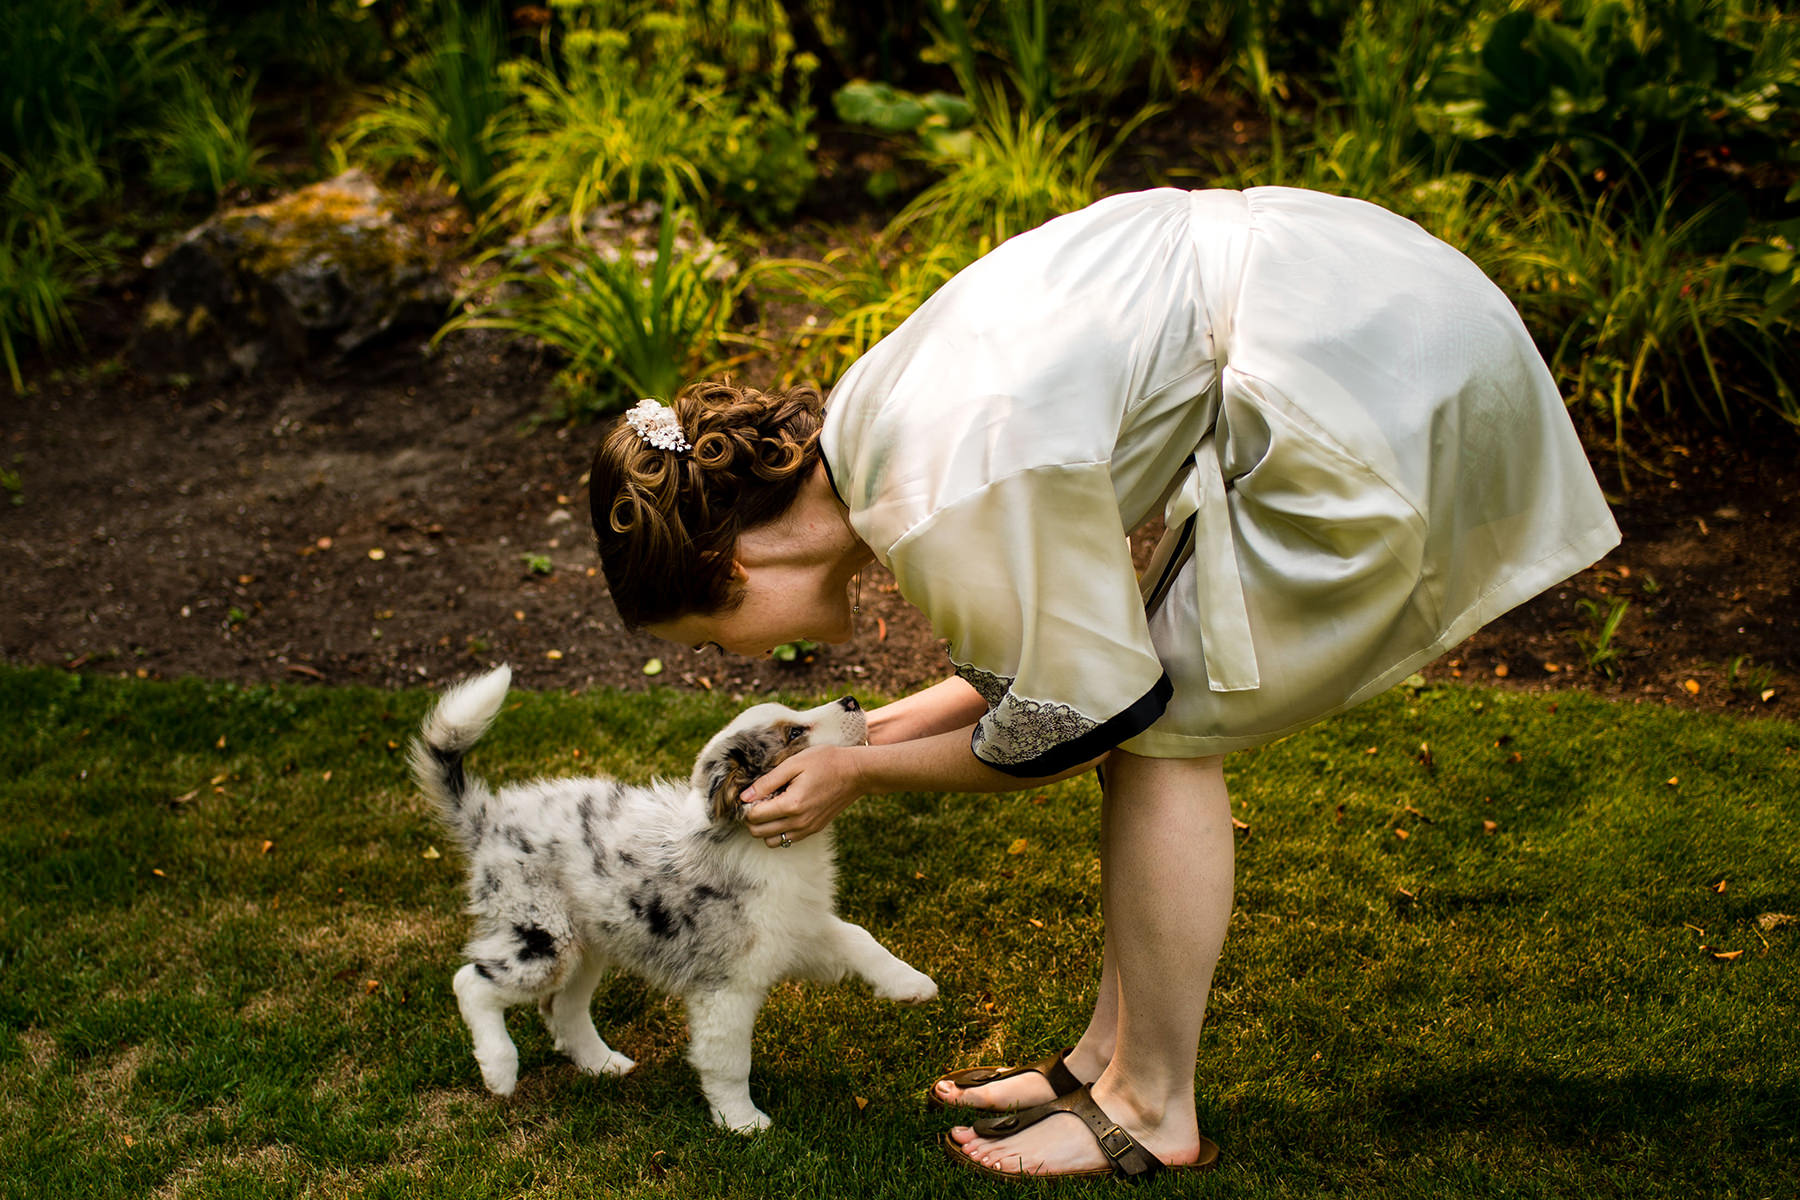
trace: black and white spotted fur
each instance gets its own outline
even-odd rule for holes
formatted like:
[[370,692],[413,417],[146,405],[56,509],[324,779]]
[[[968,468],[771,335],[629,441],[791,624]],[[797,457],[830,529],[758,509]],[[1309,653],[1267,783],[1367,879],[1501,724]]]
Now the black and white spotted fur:
[[517,1052],[503,1024],[506,1007],[536,1000],[558,1047],[587,1073],[623,1075],[636,1064],[604,1043],[591,1021],[590,998],[608,968],[629,970],[686,1001],[691,1035],[690,1055],[716,1123],[745,1133],[765,1128],[770,1119],[751,1102],[748,1084],[753,1021],[771,985],[787,977],[835,981],[854,972],[886,999],[920,1003],[936,996],[935,982],[893,956],[863,929],[834,915],[835,869],[830,831],[775,849],[749,834],[742,819],[738,793],[777,762],[808,745],[856,745],[866,741],[866,719],[852,697],[801,712],[773,703],[752,706],[706,744],[687,783],[661,780],[638,786],[603,777],[538,780],[493,791],[463,770],[462,759],[495,718],[506,695],[511,673],[505,666],[446,692],[411,745],[412,773],[468,856],[469,909],[477,923],[453,985],[488,1089],[507,1096],[516,1085]]

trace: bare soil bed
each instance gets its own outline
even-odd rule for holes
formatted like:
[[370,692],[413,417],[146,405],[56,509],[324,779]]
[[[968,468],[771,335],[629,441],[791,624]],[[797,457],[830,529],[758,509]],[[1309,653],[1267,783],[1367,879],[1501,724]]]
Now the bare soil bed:
[[[545,421],[552,368],[524,348],[472,333],[431,354],[405,343],[342,370],[237,385],[158,387],[108,365],[116,338],[90,337],[89,368],[47,380],[37,394],[0,405],[0,449],[21,482],[15,504],[0,503],[0,564],[8,600],[0,610],[0,654],[8,662],[103,673],[396,687],[439,683],[493,661],[510,661],[524,686],[542,689],[683,687],[746,695],[773,689],[898,695],[942,676],[948,661],[926,622],[877,570],[867,579],[860,636],[789,665],[692,652],[622,629],[594,567],[583,484],[595,429]],[[1626,538],[1608,559],[1501,619],[1434,664],[1426,674],[1535,690],[1578,687],[1629,700],[1800,718],[1800,639],[1794,596],[1800,569],[1800,471],[1790,433],[1767,439],[1640,447],[1628,491],[1604,437],[1588,438]],[[1590,652],[1598,621],[1617,598],[1629,602],[1607,661]],[[123,327],[125,303],[115,296],[110,325]]]

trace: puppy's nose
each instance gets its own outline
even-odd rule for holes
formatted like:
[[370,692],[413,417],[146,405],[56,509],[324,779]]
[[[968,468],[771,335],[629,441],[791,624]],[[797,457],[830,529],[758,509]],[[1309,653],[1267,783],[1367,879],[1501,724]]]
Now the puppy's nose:
[[853,696],[845,696],[837,702],[838,706],[848,711],[857,711],[861,708],[858,702]]

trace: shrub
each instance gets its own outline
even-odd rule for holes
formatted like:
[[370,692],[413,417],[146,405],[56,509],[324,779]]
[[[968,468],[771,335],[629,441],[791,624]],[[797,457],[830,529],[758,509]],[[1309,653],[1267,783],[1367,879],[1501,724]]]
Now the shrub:
[[70,307],[75,291],[74,274],[87,263],[87,256],[63,228],[54,211],[36,219],[16,210],[7,213],[0,227],[0,358],[4,359],[13,392],[22,394],[25,388],[18,353],[22,345],[56,346],[79,337]]
[[801,86],[794,101],[781,102],[773,80],[739,89],[665,41],[642,36],[637,41],[660,49],[648,55],[627,29],[576,28],[564,36],[556,63],[520,63],[516,69],[522,117],[501,138],[508,164],[495,179],[500,206],[510,221],[523,226],[551,214],[567,215],[578,227],[584,214],[605,203],[656,199],[697,207],[728,204],[765,223],[791,213],[813,178],[811,110]]
[[435,178],[448,183],[471,213],[479,214],[488,206],[512,91],[503,81],[501,67],[506,57],[505,31],[497,11],[488,4],[469,12],[458,2],[437,5],[438,21],[428,34],[425,52],[408,65],[403,80],[375,94],[373,106],[353,120],[342,139],[346,152],[361,155],[380,168],[404,161],[429,164]]
[[806,381],[828,387],[853,362],[907,318],[921,303],[978,255],[980,247],[973,234],[913,239],[891,228],[876,237],[832,249],[819,260],[787,260],[768,264],[766,286],[799,307],[815,310],[814,316],[794,330],[783,349],[782,384]]
[[726,326],[745,285],[743,276],[715,250],[678,248],[678,235],[697,235],[697,227],[685,212],[669,206],[661,213],[655,254],[635,254],[630,245],[600,248],[580,239],[528,249],[489,284],[498,299],[453,318],[438,335],[439,339],[460,329],[487,328],[535,338],[560,352],[566,361],[559,378],[574,412],[590,415],[616,410],[631,396],[672,397],[686,383],[725,365],[714,360],[727,337]]
[[976,119],[965,142],[937,144],[954,148],[933,153],[928,142],[925,157],[949,172],[926,189],[895,219],[898,227],[919,226],[917,236],[934,241],[971,229],[980,231],[983,251],[1058,215],[1080,209],[1099,197],[1099,174],[1134,129],[1157,110],[1143,109],[1103,146],[1094,121],[1085,118],[1066,125],[1055,110],[1035,115],[1021,107],[1016,113],[999,85],[981,85]]
[[[1726,257],[1705,254],[1694,244],[1706,221],[1706,211],[1676,221],[1672,184],[1664,182],[1664,203],[1623,209],[1618,189],[1587,200],[1566,200],[1560,189],[1535,188],[1535,203],[1520,226],[1516,246],[1500,264],[1502,279],[1531,327],[1548,346],[1546,359],[1567,385],[1572,402],[1593,406],[1610,416],[1621,445],[1629,429],[1698,413],[1718,423],[1730,423],[1740,391],[1727,365],[1742,369],[1745,352],[1753,365],[1763,289]],[[1729,365],[1722,351],[1728,347],[1734,352]]]
[[254,182],[263,153],[251,140],[250,125],[254,111],[252,96],[255,80],[247,77],[236,87],[228,85],[218,95],[193,67],[184,67],[177,73],[177,92],[161,107],[160,122],[144,136],[149,182],[157,191],[174,196],[197,194],[215,203],[229,187]]

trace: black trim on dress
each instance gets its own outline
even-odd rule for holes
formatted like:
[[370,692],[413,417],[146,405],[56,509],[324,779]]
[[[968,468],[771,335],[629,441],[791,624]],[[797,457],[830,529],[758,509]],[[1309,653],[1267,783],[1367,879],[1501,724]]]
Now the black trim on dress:
[[1101,755],[1148,728],[1163,714],[1172,696],[1173,684],[1165,670],[1149,692],[1120,713],[1073,739],[1054,747],[1033,759],[1017,763],[1001,764],[976,756],[983,763],[1007,775],[1023,778],[1039,778],[1057,774]]
[[821,443],[819,458],[827,475],[828,483],[837,499],[848,507],[848,502],[844,497],[836,482],[834,473],[828,457],[825,453]]
[[1143,603],[1147,615],[1154,614],[1166,598],[1174,583],[1178,573],[1192,555],[1195,530],[1197,518],[1190,516],[1176,534],[1177,541],[1159,576],[1143,593]]

